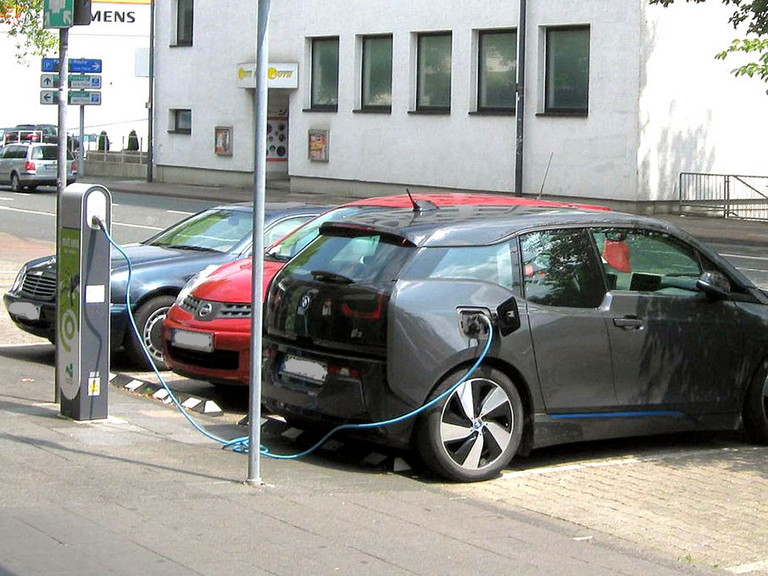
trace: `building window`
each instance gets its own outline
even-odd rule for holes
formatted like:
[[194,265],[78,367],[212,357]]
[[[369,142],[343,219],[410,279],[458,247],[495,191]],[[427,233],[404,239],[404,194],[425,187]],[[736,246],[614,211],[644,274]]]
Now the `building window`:
[[336,111],[338,103],[339,38],[316,38],[311,40],[311,100],[310,105],[311,109]]
[[480,31],[478,37],[478,82],[477,107],[478,111],[498,111],[511,112],[515,110],[516,100],[517,39],[516,31],[502,30]]
[[450,111],[451,99],[452,36],[449,31],[445,33],[431,33],[419,34],[417,52],[417,77],[416,110],[446,112]]
[[170,123],[169,132],[183,134],[191,134],[192,124],[192,111],[189,109],[170,109]]
[[545,90],[545,113],[587,114],[588,110],[589,82],[590,27],[569,28],[551,28],[546,30],[546,67]]
[[392,50],[393,40],[391,35],[384,36],[365,36],[362,40],[362,65],[361,88],[361,107],[365,110],[375,110],[390,111],[392,100]]
[[193,42],[193,10],[194,0],[177,0],[176,7],[176,31],[175,46],[192,46]]

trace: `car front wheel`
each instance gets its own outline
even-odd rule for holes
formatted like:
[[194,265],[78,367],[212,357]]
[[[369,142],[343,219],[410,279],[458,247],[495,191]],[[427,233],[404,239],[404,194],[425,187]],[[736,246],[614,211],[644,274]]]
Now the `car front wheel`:
[[748,437],[754,442],[761,444],[768,444],[768,361],[764,361],[762,366],[753,380],[746,394],[742,416],[743,416],[744,427]]
[[[417,427],[416,446],[426,465],[434,472],[451,480],[463,482],[481,481],[495,476],[511,461],[518,449],[521,441],[524,421],[524,410],[520,394],[511,380],[498,370],[487,368],[480,368],[475,375],[452,391],[447,398],[422,415]],[[435,398],[454,386],[461,379],[462,373],[456,373],[442,382],[430,397]]]
[[142,304],[137,310],[134,316],[135,322],[142,340],[138,341],[132,329],[126,345],[126,349],[133,363],[145,369],[152,369],[147,359],[142,346],[146,347],[148,353],[159,370],[167,370],[168,368],[163,358],[162,323],[168,311],[175,301],[175,296],[164,295],[153,298]]

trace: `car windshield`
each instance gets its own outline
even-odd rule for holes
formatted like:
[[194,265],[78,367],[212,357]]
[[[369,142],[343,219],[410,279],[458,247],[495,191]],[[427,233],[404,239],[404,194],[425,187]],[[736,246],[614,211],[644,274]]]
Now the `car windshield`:
[[367,206],[360,205],[358,206],[344,206],[332,209],[313,219],[284,238],[279,243],[272,246],[267,250],[267,255],[276,260],[286,262],[308,245],[317,235],[322,224],[329,221],[342,221],[351,216],[366,212],[387,209],[383,207]]
[[251,210],[238,210],[217,208],[204,211],[184,220],[144,242],[145,245],[191,250],[218,252],[228,252],[252,234],[253,216]]

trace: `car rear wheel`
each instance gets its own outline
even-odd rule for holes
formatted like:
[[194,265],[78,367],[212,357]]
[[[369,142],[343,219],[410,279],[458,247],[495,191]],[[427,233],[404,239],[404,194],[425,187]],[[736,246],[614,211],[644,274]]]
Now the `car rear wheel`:
[[743,411],[743,417],[744,427],[748,437],[754,442],[762,444],[768,444],[768,361],[764,361],[763,365],[747,390]]
[[164,295],[150,299],[139,307],[134,316],[135,322],[141,336],[141,343],[136,337],[132,330],[125,347],[132,361],[139,366],[146,369],[152,369],[142,348],[142,342],[150,356],[159,370],[169,370],[163,358],[162,323],[168,311],[175,301],[175,296]]
[[18,174],[14,173],[11,174],[10,182],[12,191],[19,192],[23,190],[23,185],[22,187]]
[[[484,480],[495,476],[512,460],[520,445],[523,430],[524,412],[522,401],[515,385],[502,373],[494,369],[480,368],[474,377],[459,385],[447,398],[425,413],[420,420],[416,432],[416,446],[424,462],[433,472],[455,481],[468,482]],[[435,398],[455,385],[463,374],[457,373],[442,382],[430,397]]]

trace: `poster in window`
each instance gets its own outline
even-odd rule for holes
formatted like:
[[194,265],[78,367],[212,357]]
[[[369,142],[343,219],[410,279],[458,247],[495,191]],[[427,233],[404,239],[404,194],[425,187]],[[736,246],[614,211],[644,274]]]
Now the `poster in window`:
[[288,119],[287,115],[278,115],[274,116],[268,116],[267,121],[267,162],[287,162],[288,158],[287,154],[288,150]]
[[310,129],[308,132],[308,159],[312,161],[329,162],[329,130]]
[[215,154],[221,156],[232,156],[232,137],[233,127],[216,126],[215,129]]

